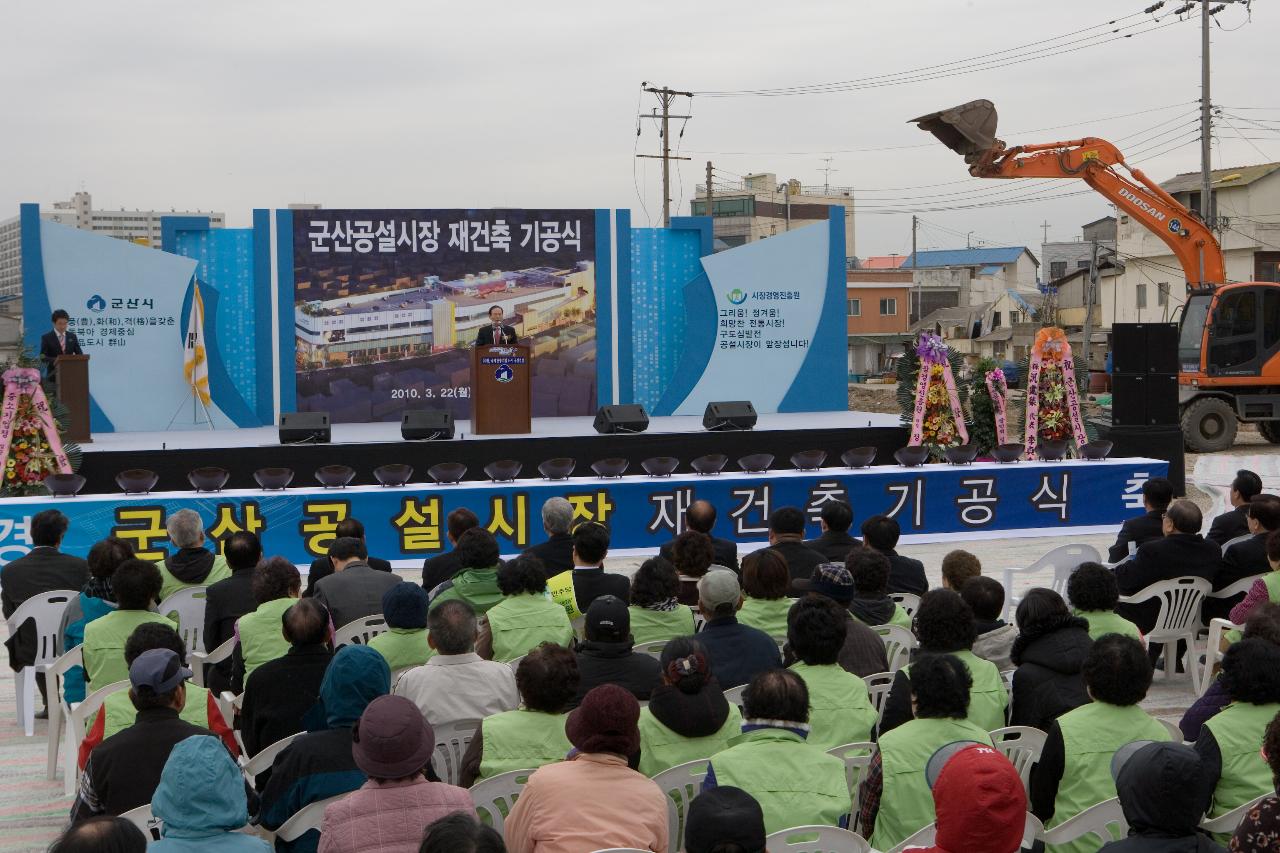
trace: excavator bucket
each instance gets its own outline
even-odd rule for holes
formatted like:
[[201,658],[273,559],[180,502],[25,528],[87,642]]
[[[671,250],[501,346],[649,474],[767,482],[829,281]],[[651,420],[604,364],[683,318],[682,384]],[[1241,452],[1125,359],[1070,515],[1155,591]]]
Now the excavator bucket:
[[912,119],[910,123],[916,123],[921,129],[931,133],[951,150],[965,156],[967,162],[974,162],[996,145],[997,112],[992,101],[983,99],[969,102],[955,107]]

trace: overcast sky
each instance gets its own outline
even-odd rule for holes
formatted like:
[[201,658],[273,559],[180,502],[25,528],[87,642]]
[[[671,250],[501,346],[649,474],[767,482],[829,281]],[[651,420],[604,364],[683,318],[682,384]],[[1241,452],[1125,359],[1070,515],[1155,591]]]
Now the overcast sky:
[[[632,160],[636,148],[652,154],[659,144],[651,121],[636,138],[636,111],[654,106],[639,90],[642,80],[695,91],[777,88],[889,74],[1012,49],[1139,12],[1150,0],[1078,0],[1070,4],[1005,0],[797,0],[765,4],[703,0],[618,2],[364,2],[237,0],[205,3],[8,0],[0,5],[0,140],[0,218],[13,214],[21,201],[54,202],[86,187],[99,207],[224,210],[231,226],[248,225],[252,209],[308,200],[330,207],[631,207],[637,223],[659,222],[660,179],[656,161]],[[679,214],[711,159],[727,180],[758,170],[821,185],[823,156],[832,156],[830,183],[855,188],[859,255],[910,251],[910,215],[872,212],[986,203],[978,209],[923,212],[922,248],[963,246],[968,232],[995,243],[1039,245],[1047,219],[1050,239],[1073,239],[1083,223],[1108,213],[1110,208],[1094,194],[996,207],[992,202],[1037,195],[1040,189],[968,178],[960,159],[905,122],[915,116],[983,96],[1000,106],[1002,136],[1012,143],[1100,135],[1156,156],[1131,158],[1157,180],[1200,167],[1193,124],[1200,75],[1198,23],[1187,22],[1146,34],[1142,16],[1122,21],[1134,38],[993,70],[849,92],[791,97],[694,98],[683,140]],[[1236,117],[1221,125],[1215,167],[1280,159],[1280,100],[1273,73],[1277,10],[1261,2],[1248,26],[1243,6],[1227,9],[1214,33],[1214,101]],[[1085,187],[1066,180],[1042,191],[1053,195]]]

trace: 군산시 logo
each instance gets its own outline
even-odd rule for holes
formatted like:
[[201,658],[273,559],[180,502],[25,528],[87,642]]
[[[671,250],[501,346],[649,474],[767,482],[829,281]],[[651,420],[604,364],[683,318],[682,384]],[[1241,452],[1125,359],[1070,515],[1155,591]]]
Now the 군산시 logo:
[[107,305],[106,300],[98,294],[94,294],[87,301],[86,305],[87,309],[96,313],[100,313],[106,309]]
[[496,368],[494,375],[497,382],[506,383],[513,381],[514,377],[514,372],[510,366],[504,364]]
[[745,302],[747,298],[747,294],[740,289],[736,288],[727,293],[727,297],[730,303],[735,305],[739,305]]

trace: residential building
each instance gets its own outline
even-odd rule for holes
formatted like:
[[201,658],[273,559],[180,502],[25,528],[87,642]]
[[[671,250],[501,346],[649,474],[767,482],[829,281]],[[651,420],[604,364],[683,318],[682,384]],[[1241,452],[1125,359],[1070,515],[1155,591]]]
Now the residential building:
[[1042,294],[1006,289],[990,301],[974,305],[961,305],[937,309],[910,326],[912,335],[922,329],[938,335],[970,361],[982,358],[1017,362],[1026,357],[1039,327],[1039,314],[1043,300]]
[[[721,244],[730,248],[779,234],[796,227],[828,220],[830,206],[843,207],[845,212],[845,257],[850,260],[855,256],[853,187],[805,186],[793,178],[780,184],[775,173],[758,173],[744,176],[743,181],[731,184],[717,183],[713,186],[712,202],[713,236]],[[707,215],[707,187],[703,184],[698,184],[690,212],[696,216]]]
[[854,269],[846,271],[848,355],[848,371],[852,377],[881,373],[887,369],[891,358],[900,355],[910,337],[908,307],[912,284],[912,272],[892,269]]
[[906,260],[908,256],[892,254],[885,256],[869,256],[865,258],[853,258],[853,269],[875,270],[898,269]]
[[0,297],[21,296],[21,228],[19,216],[0,221]]
[[1047,272],[1046,281],[1051,282],[1061,278],[1078,269],[1087,269],[1091,264],[1093,240],[1097,240],[1100,258],[1115,255],[1117,219],[1111,215],[1083,225],[1080,240],[1042,243],[1040,259],[1044,268]]
[[994,302],[1009,290],[1029,295],[1037,293],[1039,261],[1031,251],[1023,246],[920,251],[908,257],[899,269],[910,269],[916,274],[915,285],[918,292],[913,299],[912,321],[916,320],[922,315],[927,318],[932,311],[952,306],[978,306]]

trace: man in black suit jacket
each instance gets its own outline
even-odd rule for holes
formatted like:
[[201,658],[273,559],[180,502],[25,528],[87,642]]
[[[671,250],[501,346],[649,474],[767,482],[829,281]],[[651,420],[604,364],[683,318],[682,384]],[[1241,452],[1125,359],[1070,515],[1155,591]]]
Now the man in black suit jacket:
[[545,575],[549,578],[574,568],[574,541],[570,531],[572,525],[574,512],[572,505],[565,498],[553,497],[544,502],[541,511],[543,526],[548,539],[525,550],[524,555],[538,558],[543,564]]
[[[89,579],[88,565],[85,559],[62,553],[58,549],[69,525],[69,519],[58,510],[50,509],[38,513],[31,518],[29,533],[33,546],[30,552],[0,568],[0,607],[6,620],[29,598],[55,590],[72,590],[79,592]],[[34,624],[28,621],[13,635],[6,640],[11,668],[16,671],[33,663],[36,659],[38,639]],[[37,681],[41,694],[45,696],[45,682],[43,674],[37,674]]]
[[[699,500],[692,503],[685,512],[684,523],[687,530],[704,533],[711,538],[714,552],[713,563],[740,572],[737,554],[737,545],[734,541],[714,536],[712,532],[717,518],[717,511],[714,505],[704,500]],[[675,539],[663,544],[660,548],[659,555],[671,562]]]
[[[1203,521],[1201,511],[1193,502],[1184,499],[1171,502],[1164,514],[1162,538],[1146,543],[1139,547],[1133,559],[1119,563],[1114,572],[1121,595],[1132,595],[1159,581],[1192,575],[1215,582],[1222,567],[1221,550],[1199,534]],[[1138,604],[1119,604],[1115,612],[1135,623],[1144,634],[1152,630],[1159,612],[1159,602],[1153,600]]]
[[1147,480],[1142,486],[1143,504],[1146,511],[1144,515],[1126,520],[1123,524],[1116,541],[1109,550],[1108,556],[1109,562],[1116,563],[1126,558],[1130,552],[1130,543],[1134,543],[1135,548],[1154,540],[1160,539],[1163,535],[1162,516],[1175,495],[1172,483],[1165,478],[1155,477]]
[[503,309],[495,304],[488,312],[490,324],[482,327],[478,331],[475,346],[503,345],[516,343],[516,334],[513,327],[502,323]]
[[[426,559],[423,564],[422,587],[429,593],[438,585],[450,579],[463,568],[455,550],[451,550]],[[457,541],[465,531],[478,526],[479,521],[475,513],[463,506],[450,512],[446,519],[446,535],[451,546],[456,549]]]
[[[317,583],[324,578],[334,574],[334,566],[330,557],[326,555],[315,559],[309,569],[307,585],[302,597],[310,597],[314,595]],[[335,529],[335,540],[341,538],[355,538],[365,542],[365,528],[360,520],[349,518],[339,522]],[[393,569],[388,561],[374,557],[368,557],[364,561],[374,570],[391,573]]]
[[1248,535],[1249,531],[1247,506],[1253,497],[1262,492],[1262,481],[1256,473],[1246,470],[1239,470],[1232,483],[1229,497],[1232,509],[1216,517],[1213,521],[1209,532],[1204,538],[1224,547],[1231,540]]
[[40,356],[46,370],[46,376],[52,378],[54,374],[54,361],[61,355],[79,355],[83,354],[77,337],[74,332],[68,331],[69,315],[65,310],[59,309],[54,311],[51,318],[54,328],[42,336]]
[[853,521],[853,514],[850,505],[843,501],[834,500],[823,503],[820,515],[820,528],[822,533],[817,539],[804,541],[805,545],[821,553],[831,562],[844,563],[850,551],[861,546],[861,542],[847,533]]
[[[207,587],[203,639],[207,650],[212,651],[234,635],[236,622],[242,616],[255,610],[258,604],[253,593],[253,573],[262,557],[262,546],[256,534],[246,531],[240,531],[233,534],[222,543],[223,556],[232,572],[231,576]],[[205,685],[217,695],[231,688],[232,666],[229,658],[210,667],[205,676]]]
[[782,507],[773,511],[769,517],[768,547],[779,554],[786,560],[792,583],[791,596],[799,596],[801,592],[795,583],[797,580],[810,578],[817,567],[827,561],[823,554],[805,545],[803,540],[805,524],[805,517],[803,511],[795,507]]
[[887,593],[909,593],[922,596],[928,589],[928,583],[923,565],[921,561],[898,554],[895,549],[900,537],[900,526],[896,520],[885,515],[877,515],[867,519],[861,526],[864,546],[884,555],[890,560],[890,572]]
[[[1266,551],[1266,541],[1271,532],[1280,528],[1280,499],[1272,495],[1254,495],[1247,506],[1247,522],[1249,535],[1226,548],[1223,554],[1223,566],[1215,581],[1214,591],[1223,589],[1243,579],[1265,574],[1271,570]],[[1229,618],[1230,610],[1243,599],[1247,591],[1229,598],[1206,599],[1203,608],[1205,622],[1213,618]]]

